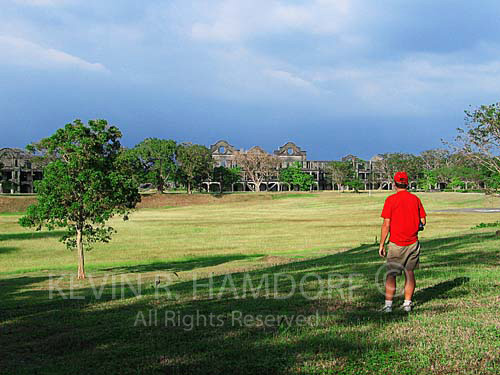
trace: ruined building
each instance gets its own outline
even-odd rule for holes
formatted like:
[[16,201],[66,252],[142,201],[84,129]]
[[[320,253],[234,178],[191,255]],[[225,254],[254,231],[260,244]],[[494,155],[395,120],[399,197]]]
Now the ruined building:
[[[303,171],[313,176],[315,181],[314,190],[337,190],[341,187],[333,183],[328,177],[328,164],[334,160],[307,160],[307,152],[292,142],[287,142],[272,153],[281,160],[281,168],[285,168],[291,165],[295,162],[299,162],[302,166]],[[364,183],[365,190],[376,189],[392,189],[392,183],[383,181],[380,174],[375,167],[377,160],[376,156],[368,161],[363,161],[352,155],[348,155],[341,160],[352,162],[358,178]],[[221,140],[210,146],[215,166],[236,167],[235,152],[245,152],[236,148],[225,140]],[[285,184],[280,183],[276,177],[275,177],[263,183],[263,189],[270,191],[281,191],[291,189]],[[242,191],[251,190],[251,182],[243,176],[242,181],[234,184],[233,191]],[[203,186],[210,191],[218,191],[220,187],[218,182],[206,181]],[[256,146],[248,151],[255,149],[262,150]]]
[[[0,152],[0,193],[12,194],[21,193],[34,193],[34,181],[42,179],[42,168],[33,155],[20,149],[10,148],[2,148]],[[308,160],[306,151],[302,149],[292,142],[287,142],[272,153],[280,160],[280,167],[285,168],[299,161],[303,171],[313,176],[315,182],[312,190],[338,190],[342,188],[336,184],[332,183],[332,179],[328,175],[328,165],[333,160]],[[384,181],[376,166],[378,161],[377,156],[368,161],[361,160],[352,155],[348,155],[341,160],[346,161],[351,161],[358,177],[364,184],[364,189],[392,189],[392,181]],[[215,166],[224,166],[229,168],[236,166],[235,153],[245,151],[236,148],[225,140],[221,140],[210,146]],[[274,191],[281,191],[290,190],[290,186],[279,181],[278,175],[271,177],[261,185],[261,190]],[[252,181],[243,174],[240,181],[232,184],[232,191],[247,191],[252,190]],[[207,191],[216,192],[221,190],[220,183],[215,181],[204,181],[203,186]],[[256,146],[249,150],[265,151]]]
[[12,148],[2,148],[0,151],[0,193],[6,193],[10,194],[21,193],[34,193],[34,181],[42,179],[42,168],[38,166],[32,154],[29,153],[20,149]]

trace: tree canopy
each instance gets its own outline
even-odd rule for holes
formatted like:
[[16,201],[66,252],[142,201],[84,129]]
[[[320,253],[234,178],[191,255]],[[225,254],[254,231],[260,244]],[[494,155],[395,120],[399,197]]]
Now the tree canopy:
[[279,175],[280,181],[288,184],[291,186],[296,186],[300,190],[305,191],[310,190],[314,182],[314,177],[308,173],[307,173],[302,170],[302,166],[300,162],[294,162],[292,165],[280,170],[280,174]]
[[213,161],[211,152],[207,147],[196,144],[182,144],[177,147],[176,154],[178,169],[178,177],[181,182],[184,183],[189,194],[191,194],[193,187],[199,187],[202,182],[208,179],[213,170]]
[[165,182],[170,179],[173,179],[177,171],[176,158],[177,145],[175,141],[155,138],[147,138],[134,147],[131,151],[141,162],[143,165],[143,169],[145,172],[142,182],[150,182],[155,181],[156,188],[159,192],[163,191]]

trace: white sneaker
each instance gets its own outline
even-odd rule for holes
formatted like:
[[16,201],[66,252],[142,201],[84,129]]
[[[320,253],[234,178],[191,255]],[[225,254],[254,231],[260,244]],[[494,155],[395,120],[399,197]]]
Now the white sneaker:
[[406,312],[411,312],[413,308],[413,302],[409,303],[411,304],[404,304],[402,307],[402,309]]
[[384,305],[384,307],[382,307],[379,311],[383,313],[391,313],[392,311],[392,306]]

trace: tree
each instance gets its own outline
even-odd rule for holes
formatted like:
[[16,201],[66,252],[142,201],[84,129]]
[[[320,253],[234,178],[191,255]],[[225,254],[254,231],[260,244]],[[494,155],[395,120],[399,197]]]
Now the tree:
[[500,180],[500,103],[488,105],[483,105],[476,108],[465,111],[465,127],[457,129],[458,135],[453,142],[444,142],[458,154],[467,159],[473,164],[473,168],[481,172],[482,177],[480,182],[484,183],[486,190],[495,191],[499,191],[500,185],[496,182]]
[[339,190],[343,190],[346,185],[347,187],[347,182],[355,178],[355,172],[352,161],[347,160],[345,161],[336,161],[330,162],[327,166],[328,175],[329,175],[331,179],[333,184],[337,184],[339,186]]
[[448,150],[444,149],[432,149],[421,152],[420,156],[422,163],[422,167],[428,170],[432,170],[443,167],[449,166],[452,159],[452,155]]
[[211,151],[205,146],[194,144],[182,144],[177,147],[176,156],[178,167],[178,178],[184,183],[187,188],[188,194],[191,194],[193,186],[200,186],[201,182],[208,179],[213,169],[213,161]]
[[235,152],[234,159],[236,163],[244,172],[248,178],[254,184],[253,189],[256,193],[261,191],[261,184],[265,181],[276,175],[280,165],[279,159],[275,156],[267,153],[258,147],[254,147],[246,152]]
[[347,186],[355,191],[355,193],[359,193],[360,190],[363,189],[364,185],[362,181],[357,178],[355,178],[346,182],[346,186]]
[[388,184],[392,183],[393,177],[396,172],[397,172],[396,167],[392,161],[391,154],[386,153],[378,155],[374,160],[373,164],[373,168],[376,173],[379,177],[380,189],[381,189],[384,182]]
[[393,177],[397,171],[406,171],[409,177],[410,182],[418,179],[422,169],[422,159],[414,155],[407,153],[386,153],[377,156],[379,157],[374,162],[374,169],[381,177],[383,182],[389,184],[393,182]]
[[455,190],[456,189],[462,189],[465,187],[465,183],[460,177],[456,176],[453,176],[449,184],[451,188]]
[[438,181],[436,176],[436,172],[432,170],[425,170],[423,173],[423,177],[422,177],[417,181],[417,185],[422,189],[430,190],[436,185]]
[[122,215],[125,221],[128,215],[140,200],[137,186],[127,174],[128,166],[125,160],[119,158],[121,146],[119,140],[122,134],[117,127],[108,125],[105,120],[90,120],[87,126],[79,120],[75,121],[58,130],[50,137],[28,147],[32,151],[41,151],[53,160],[45,167],[43,180],[37,182],[38,203],[29,207],[25,216],[20,219],[20,225],[27,227],[35,227],[40,231],[44,226],[51,231],[57,227],[66,228],[66,232],[61,239],[69,249],[77,248],[78,258],[78,279],[85,279],[84,258],[84,244],[88,250],[94,242],[108,242],[114,230],[105,223],[115,215]]
[[119,155],[117,157],[117,164],[120,169],[133,181],[134,185],[139,186],[143,183],[150,181],[148,177],[149,177],[149,171],[147,167],[138,157],[135,149],[121,148]]
[[488,178],[491,173],[483,168],[479,168],[466,165],[459,165],[454,168],[454,175],[463,181],[466,189],[468,189],[471,184],[477,187],[479,187],[481,183],[484,183]]
[[489,172],[488,179],[494,183],[489,186],[497,191],[495,182],[500,174],[500,101],[499,103],[488,105],[482,105],[478,108],[465,111],[465,128],[457,128],[458,134],[453,143],[444,142],[455,150],[485,169]]
[[233,167],[229,168],[224,166],[219,166],[214,168],[212,177],[212,181],[219,182],[221,187],[221,192],[227,190],[235,183],[241,180],[241,172],[242,174],[241,168],[237,167]]
[[133,148],[133,152],[143,164],[146,171],[145,180],[141,182],[148,182],[155,181],[158,192],[162,192],[165,182],[170,179],[175,175],[177,169],[176,160],[176,152],[177,146],[175,141],[155,138],[147,138]]
[[288,184],[292,186],[298,186],[299,190],[306,191],[310,190],[314,182],[314,177],[308,173],[304,172],[300,163],[295,161],[292,165],[287,167],[281,170],[279,175],[280,181]]

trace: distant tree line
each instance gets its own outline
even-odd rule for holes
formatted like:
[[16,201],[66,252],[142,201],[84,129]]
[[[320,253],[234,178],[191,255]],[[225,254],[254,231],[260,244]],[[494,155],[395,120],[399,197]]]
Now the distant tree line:
[[178,143],[173,140],[169,140],[153,138],[147,138],[131,149],[122,149],[122,158],[127,160],[135,167],[131,176],[138,185],[153,184],[158,192],[163,192],[166,188],[170,189],[183,188],[190,194],[195,190],[201,190],[203,182],[210,181],[219,182],[222,190],[229,190],[232,184],[240,180],[241,169],[237,167],[233,168],[227,168],[223,166],[215,166],[210,149],[205,146],[191,143]]
[[[454,152],[444,149],[434,149],[425,151],[418,155],[407,153],[387,153],[378,155],[369,161],[356,158],[340,161],[330,162],[327,168],[331,181],[339,186],[339,190],[346,188],[357,190],[366,184],[376,186],[380,189],[391,184],[395,173],[401,169],[408,173],[411,187],[423,190],[441,189],[442,185],[454,190],[477,189],[497,190],[500,186],[498,179],[499,173],[479,163],[464,152]],[[359,178],[359,172],[366,173],[367,177],[363,179]]]

